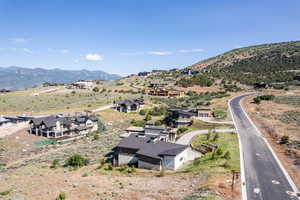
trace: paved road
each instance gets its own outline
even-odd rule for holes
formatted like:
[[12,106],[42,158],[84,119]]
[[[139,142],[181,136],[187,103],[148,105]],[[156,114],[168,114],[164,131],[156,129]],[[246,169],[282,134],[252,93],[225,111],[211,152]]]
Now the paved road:
[[97,112],[105,110],[113,107],[113,105],[105,105],[107,106],[103,106],[96,109],[91,112]]
[[286,173],[277,161],[276,155],[273,154],[265,140],[260,133],[250,121],[247,117],[240,104],[241,99],[249,95],[243,95],[233,99],[229,104],[231,109],[237,130],[240,136],[243,160],[242,167],[244,167],[244,176],[247,187],[243,187],[243,199],[254,200],[295,200],[298,198],[287,194],[287,191],[292,191],[297,190],[292,181],[289,181],[289,177],[285,175]]

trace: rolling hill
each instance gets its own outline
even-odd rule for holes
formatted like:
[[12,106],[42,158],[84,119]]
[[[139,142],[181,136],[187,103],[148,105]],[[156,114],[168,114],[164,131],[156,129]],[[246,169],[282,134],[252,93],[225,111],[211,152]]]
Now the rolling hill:
[[300,69],[300,41],[295,41],[293,42],[285,42],[279,43],[265,44],[240,48],[232,50],[211,58],[199,62],[191,66],[190,68],[200,70],[202,69],[215,70],[236,71],[246,72],[275,71],[296,70]]
[[24,88],[29,88],[42,85],[44,82],[57,83],[67,83],[79,80],[115,80],[121,78],[121,76],[107,73],[102,71],[74,70],[49,69],[35,68],[11,67],[6,67],[4,68],[0,68],[0,89],[19,90],[26,89]]
[[288,42],[265,44],[240,48],[232,50],[211,58],[201,61],[189,67],[189,69],[207,72],[207,76],[208,76],[230,82],[235,81],[248,85],[252,85],[259,82],[263,82],[272,84],[292,82],[300,73],[300,41],[291,41],[293,42]]

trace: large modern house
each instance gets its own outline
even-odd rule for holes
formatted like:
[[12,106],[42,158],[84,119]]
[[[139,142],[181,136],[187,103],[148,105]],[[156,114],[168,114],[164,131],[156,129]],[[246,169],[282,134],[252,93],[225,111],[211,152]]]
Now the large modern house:
[[48,137],[46,138],[56,139],[64,137],[72,137],[82,135],[84,135],[90,132],[97,131],[98,127],[98,120],[96,117],[92,116],[78,116],[71,118],[67,117],[47,116],[49,117],[35,118],[33,119],[29,122],[30,126],[29,132],[36,135],[41,136]]
[[174,127],[176,127],[189,126],[193,124],[193,118],[196,117],[211,117],[211,110],[209,109],[186,109],[181,108],[177,109],[169,109],[168,111],[168,115],[166,119],[167,125]]
[[135,112],[139,111],[140,108],[143,104],[144,106],[144,99],[140,98],[136,98],[138,99],[128,99],[116,101],[114,101],[114,108],[119,111],[122,112],[126,112],[124,113],[131,112]]
[[117,146],[116,154],[114,162],[117,166],[122,165],[130,164],[135,165],[139,168],[153,169],[160,170],[164,169],[171,170],[176,170],[185,163],[188,159],[188,146],[162,141],[155,136],[143,135],[135,133],[132,133],[129,137],[123,138],[121,142]]

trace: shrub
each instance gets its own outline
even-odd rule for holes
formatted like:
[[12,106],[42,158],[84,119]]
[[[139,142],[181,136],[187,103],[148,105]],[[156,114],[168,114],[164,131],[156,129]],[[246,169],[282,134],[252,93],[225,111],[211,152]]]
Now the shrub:
[[177,134],[181,134],[187,131],[189,129],[186,127],[180,127],[179,129],[178,127]]
[[73,155],[67,159],[65,164],[66,166],[70,166],[73,167],[78,168],[88,165],[89,161],[89,159],[87,158],[85,158],[79,154],[75,154]]
[[144,127],[146,122],[145,120],[132,120],[131,123],[133,126]]
[[289,142],[289,136],[282,136],[280,140],[280,144],[288,144]]
[[93,90],[95,92],[99,92],[99,88],[98,87],[94,87]]
[[65,200],[66,198],[66,196],[64,192],[61,192],[56,199],[57,200]]
[[53,160],[52,163],[51,168],[55,168],[54,169],[58,167],[59,165],[59,160],[57,159]]
[[147,114],[145,118],[146,121],[150,121],[152,118],[150,114]]
[[216,150],[216,154],[219,156],[223,154],[223,152],[221,148],[219,148]]
[[4,191],[0,192],[0,196],[4,196],[9,195],[11,191],[9,190]]
[[155,121],[154,125],[157,126],[161,126],[163,124],[161,120],[156,120],[158,121]]
[[219,139],[219,135],[216,131],[214,138],[213,137],[213,141],[217,141]]
[[146,109],[141,109],[139,113],[141,115],[146,115],[147,111]]
[[74,95],[76,94],[76,91],[72,91],[71,94]]
[[256,97],[254,98],[253,99],[254,103],[256,104],[260,104],[261,100],[260,98]]
[[213,116],[217,119],[222,119],[226,118],[227,114],[224,110],[220,109],[216,109],[218,110],[214,110],[212,114],[213,114]]
[[231,158],[230,152],[228,151],[224,154],[223,158],[227,160],[230,160]]

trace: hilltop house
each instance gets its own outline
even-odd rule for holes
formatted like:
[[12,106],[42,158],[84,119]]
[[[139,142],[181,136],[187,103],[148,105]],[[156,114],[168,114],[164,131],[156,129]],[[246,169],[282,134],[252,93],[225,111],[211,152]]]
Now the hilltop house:
[[144,100],[141,98],[137,98],[139,99],[128,99],[124,100],[114,101],[115,106],[113,107],[117,110],[121,112],[135,112],[139,111],[140,108],[143,104],[144,106]]
[[143,136],[148,136],[155,137],[159,140],[168,142],[166,141],[174,142],[176,138],[176,130],[171,129],[164,126],[156,126],[155,127],[154,122],[149,121],[151,122],[147,122],[144,127],[142,127],[132,126],[127,128],[125,133],[120,136],[122,138],[130,136],[132,134],[137,134]]
[[180,97],[184,96],[184,92],[179,90],[173,89],[171,89],[158,87],[156,88],[155,88],[148,90],[148,95],[155,96],[163,96],[176,97],[176,96]]
[[64,137],[72,137],[82,135],[84,135],[90,132],[96,131],[98,128],[98,120],[95,116],[90,117],[86,116],[79,116],[72,119],[72,118],[52,116],[48,116],[48,117],[39,118],[35,118],[33,119],[29,122],[30,126],[29,130],[30,134],[34,134],[39,136],[43,136],[49,138],[56,139]]
[[123,138],[121,142],[117,145],[115,155],[114,163],[118,166],[128,164],[133,164],[140,168],[152,169],[161,170],[161,169],[176,170],[185,163],[188,159],[188,146],[162,141],[161,142],[158,138],[147,135],[131,134],[129,137]]
[[193,118],[203,118],[212,117],[212,112],[210,108],[191,109],[181,108],[178,108],[174,109],[169,109],[168,112],[167,116],[165,119],[168,126],[176,127],[189,126],[193,124]]

